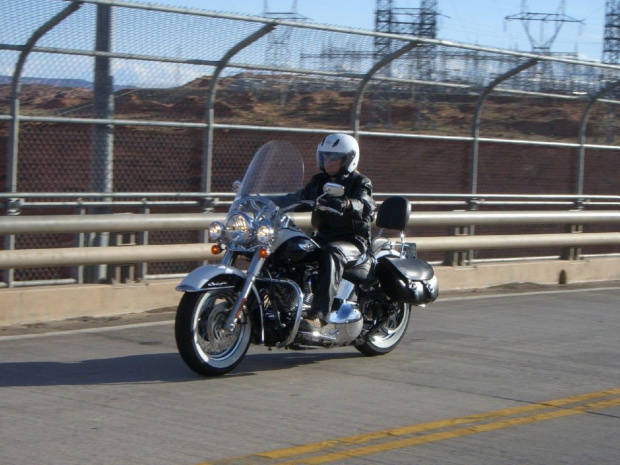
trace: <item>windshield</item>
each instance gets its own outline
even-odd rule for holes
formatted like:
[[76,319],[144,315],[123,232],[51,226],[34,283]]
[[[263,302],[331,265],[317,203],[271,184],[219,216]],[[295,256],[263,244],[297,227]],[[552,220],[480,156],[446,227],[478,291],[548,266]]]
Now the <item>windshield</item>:
[[237,194],[237,198],[253,195],[283,194],[297,191],[303,187],[304,173],[303,160],[298,150],[290,143],[283,141],[272,141],[261,147],[256,153],[243,179],[241,187]]

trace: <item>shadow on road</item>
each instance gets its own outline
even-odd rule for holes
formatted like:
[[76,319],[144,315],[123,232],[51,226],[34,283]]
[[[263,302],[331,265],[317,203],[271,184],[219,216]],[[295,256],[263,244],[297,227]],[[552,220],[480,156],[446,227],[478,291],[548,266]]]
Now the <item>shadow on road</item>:
[[[204,378],[192,372],[184,363],[178,354],[174,353],[145,354],[111,358],[86,360],[77,362],[61,362],[49,361],[0,363],[0,387],[115,384],[120,383],[175,383],[218,378]],[[349,352],[327,351],[307,352],[275,352],[267,354],[247,354],[241,364],[226,377],[250,376],[262,372],[294,368],[298,366],[330,360],[357,358],[362,354]]]

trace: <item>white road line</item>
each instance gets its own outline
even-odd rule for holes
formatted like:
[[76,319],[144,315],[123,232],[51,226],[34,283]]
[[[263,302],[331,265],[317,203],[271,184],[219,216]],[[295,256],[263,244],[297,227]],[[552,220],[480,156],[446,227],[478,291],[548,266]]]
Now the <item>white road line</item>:
[[104,327],[96,327],[72,330],[55,331],[44,333],[27,334],[10,336],[0,336],[0,342],[7,341],[28,339],[57,336],[88,333],[98,333],[114,331],[147,327],[171,325],[174,324],[174,320],[165,320],[167,321],[162,321],[146,323],[142,323],[123,325]]
[[441,298],[441,290],[437,302],[446,302],[470,300],[485,299],[500,298],[504,299],[505,298],[527,296],[535,295],[556,294],[603,291],[608,290],[620,290],[620,287],[603,287],[601,288],[589,288],[565,290],[547,290],[524,292],[515,292],[501,293],[490,295],[458,296]]

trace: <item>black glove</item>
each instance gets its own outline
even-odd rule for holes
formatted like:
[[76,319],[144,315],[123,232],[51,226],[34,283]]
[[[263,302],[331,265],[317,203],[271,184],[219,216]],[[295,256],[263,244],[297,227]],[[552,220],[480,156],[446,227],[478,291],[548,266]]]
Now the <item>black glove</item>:
[[347,208],[348,200],[346,197],[323,197],[318,200],[318,204],[321,205],[326,206],[335,210],[341,213],[345,212]]

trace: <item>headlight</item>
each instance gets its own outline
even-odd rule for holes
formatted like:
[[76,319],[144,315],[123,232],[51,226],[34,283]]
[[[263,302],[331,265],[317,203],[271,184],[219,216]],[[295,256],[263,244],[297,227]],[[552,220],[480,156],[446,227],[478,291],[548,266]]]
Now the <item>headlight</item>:
[[222,237],[224,233],[225,227],[222,223],[218,222],[214,222],[209,225],[208,232],[209,237],[211,241],[219,241]]
[[252,234],[251,224],[249,220],[245,215],[238,213],[230,216],[226,223],[226,230],[229,237],[233,243],[238,244],[248,243],[251,238]]
[[274,231],[271,227],[266,225],[262,225],[257,229],[256,233],[256,237],[258,241],[262,244],[266,244],[271,241],[274,235]]

